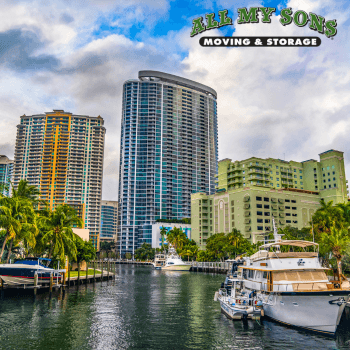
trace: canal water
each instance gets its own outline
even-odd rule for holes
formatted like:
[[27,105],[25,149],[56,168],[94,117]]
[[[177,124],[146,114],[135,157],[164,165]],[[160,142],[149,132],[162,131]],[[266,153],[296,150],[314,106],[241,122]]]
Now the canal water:
[[176,272],[155,270],[148,266],[138,267],[119,264],[115,281],[101,282],[77,288],[71,287],[63,299],[59,293],[49,299],[47,294],[39,294],[34,302],[32,295],[5,296],[0,302],[0,349],[66,349],[177,349],[338,349],[350,349],[350,317],[347,312],[342,319],[339,331],[335,340],[285,327],[269,321],[248,321],[247,325],[240,321],[230,321],[221,313],[218,302],[213,301],[214,292],[218,289],[225,276],[212,274],[185,272]]

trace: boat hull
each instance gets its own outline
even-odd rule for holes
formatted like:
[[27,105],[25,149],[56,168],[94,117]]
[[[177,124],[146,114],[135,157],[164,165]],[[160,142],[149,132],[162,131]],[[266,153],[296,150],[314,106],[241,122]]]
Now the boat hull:
[[[25,267],[16,267],[14,263],[11,267],[0,267],[0,277],[5,283],[9,285],[30,284],[34,284],[34,276],[37,271],[38,274],[38,283],[48,282],[51,274],[54,270],[46,268],[36,269],[35,266]],[[60,276],[58,278],[60,281]]]
[[[217,300],[219,300],[222,313],[224,313],[227,318],[234,320],[245,318],[254,318],[252,319],[260,318],[261,314],[261,311],[252,307],[244,308],[239,308],[235,307],[220,299]],[[253,311],[250,310],[253,309]]]
[[170,271],[189,271],[191,267],[191,265],[173,265],[169,266],[165,266],[161,267],[161,270]]
[[263,307],[265,316],[282,323],[312,331],[330,335],[334,335],[339,324],[341,316],[347,301],[350,295],[350,291],[325,291],[322,292],[288,293],[271,293],[263,303]]

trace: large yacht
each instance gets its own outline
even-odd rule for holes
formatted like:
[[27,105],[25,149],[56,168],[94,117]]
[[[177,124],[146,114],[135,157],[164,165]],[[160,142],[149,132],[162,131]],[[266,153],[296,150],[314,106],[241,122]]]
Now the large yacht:
[[[244,258],[244,264],[238,267],[237,279],[241,284],[241,290],[247,294],[256,293],[256,298],[253,302],[263,306],[263,312],[265,316],[285,324],[331,335],[335,333],[345,306],[350,297],[350,286],[348,280],[341,281],[329,281],[326,272],[327,268],[321,266],[318,254],[318,244],[313,242],[298,240],[282,240],[274,225],[274,242],[262,245],[259,251],[248,258]],[[225,289],[234,283],[228,278]]]
[[166,259],[166,255],[162,253],[163,254],[156,254],[154,260],[153,265],[155,269],[161,269],[165,264]]

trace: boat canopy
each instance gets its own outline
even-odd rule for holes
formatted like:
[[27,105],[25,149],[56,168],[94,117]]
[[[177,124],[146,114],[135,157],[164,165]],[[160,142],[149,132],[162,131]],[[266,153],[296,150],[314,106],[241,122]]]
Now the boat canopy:
[[295,246],[304,248],[307,247],[311,246],[318,247],[319,245],[318,243],[310,242],[311,241],[295,240],[281,240],[283,241],[275,242],[263,245],[260,246],[260,249],[264,249],[276,246],[283,246],[281,245],[288,246]]

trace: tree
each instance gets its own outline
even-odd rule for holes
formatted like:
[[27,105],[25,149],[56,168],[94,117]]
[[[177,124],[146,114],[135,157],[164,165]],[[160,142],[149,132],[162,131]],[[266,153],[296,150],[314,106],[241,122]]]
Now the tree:
[[146,243],[144,242],[141,247],[135,250],[135,258],[143,261],[148,260],[153,260],[155,256],[155,253],[156,249],[152,248],[151,244]]
[[63,263],[65,260],[65,256],[68,256],[70,260],[75,260],[77,252],[75,235],[72,229],[74,226],[81,227],[83,223],[81,219],[77,217],[75,210],[69,206],[64,204],[57,207],[54,211],[46,210],[42,212],[38,219],[40,227],[43,232],[42,239],[44,246],[49,246],[49,251],[48,258],[59,256],[60,261]]
[[342,266],[341,262],[342,258],[346,252],[349,247],[350,241],[349,231],[348,228],[337,228],[336,222],[334,225],[330,227],[330,232],[323,232],[321,236],[321,242],[328,251],[333,255],[336,260],[337,264],[337,270],[338,280],[341,281],[342,271]]
[[96,255],[96,250],[93,245],[91,241],[85,241],[79,237],[80,236],[75,235],[75,241],[77,252],[75,261],[79,264],[83,261],[89,262],[94,259],[95,259]]
[[163,226],[160,228],[161,242],[161,247],[163,251],[164,248],[164,237],[167,233],[167,229]]
[[11,254],[11,251],[14,241],[18,241],[24,237],[30,237],[27,235],[31,234],[31,238],[27,240],[33,245],[35,244],[35,236],[37,232],[35,212],[31,203],[28,199],[19,196],[7,197],[2,196],[0,199],[0,227],[6,230],[5,238],[2,247],[0,255],[0,260],[2,260],[3,255],[6,243],[10,242],[8,253],[8,260]]

